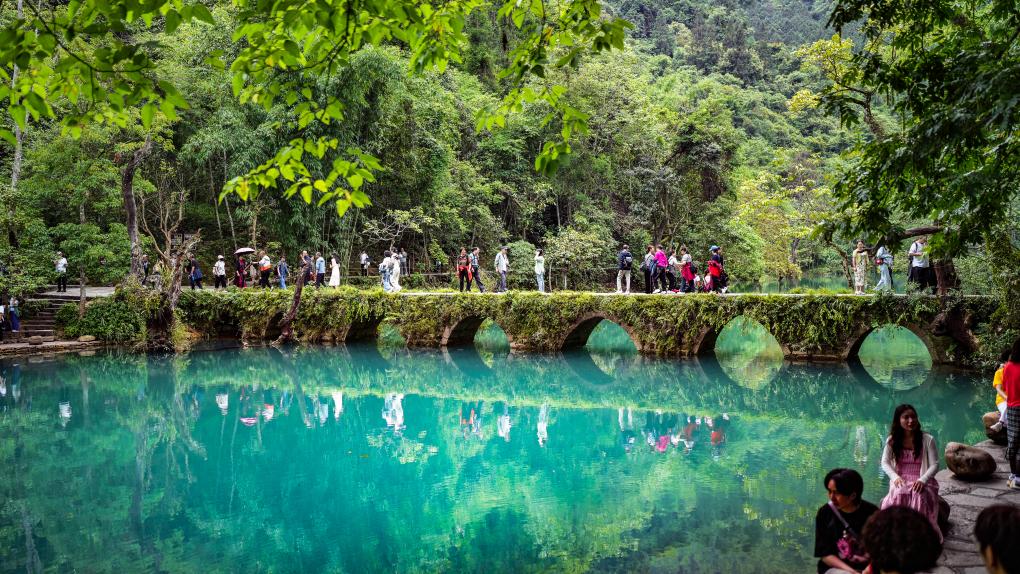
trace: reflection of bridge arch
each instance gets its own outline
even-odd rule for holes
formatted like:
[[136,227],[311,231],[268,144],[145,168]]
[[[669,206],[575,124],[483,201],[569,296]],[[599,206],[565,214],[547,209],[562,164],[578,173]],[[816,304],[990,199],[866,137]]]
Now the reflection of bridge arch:
[[606,372],[596,361],[592,353],[583,347],[561,352],[558,356],[569,372],[579,379],[585,385],[593,388],[602,389],[614,384],[639,370],[645,360],[639,353],[632,356],[622,356],[618,359],[624,363],[611,374]]
[[859,361],[859,350],[869,335],[878,329],[888,326],[897,326],[905,328],[913,333],[924,344],[934,365],[944,363],[946,359],[943,354],[940,346],[936,343],[928,330],[922,326],[911,323],[895,324],[891,323],[882,325],[871,325],[860,328],[850,340],[838,359],[845,361]]
[[445,362],[453,367],[465,377],[475,379],[483,378],[494,375],[496,371],[485,362],[478,350],[474,345],[464,345],[452,349],[446,346],[442,347],[442,355]]
[[601,321],[605,320],[617,324],[627,333],[639,353],[642,351],[642,345],[632,326],[619,320],[611,315],[600,313],[588,313],[575,320],[573,324],[566,330],[566,334],[556,347],[561,350],[569,350],[582,348],[586,345],[590,336]]
[[[440,346],[445,347],[473,347],[475,338],[482,324],[486,321],[487,317],[478,315],[472,315],[463,318],[450,325],[445,327],[440,341]],[[502,326],[498,322],[493,321],[504,333],[507,338],[508,343],[512,346],[512,338]]]

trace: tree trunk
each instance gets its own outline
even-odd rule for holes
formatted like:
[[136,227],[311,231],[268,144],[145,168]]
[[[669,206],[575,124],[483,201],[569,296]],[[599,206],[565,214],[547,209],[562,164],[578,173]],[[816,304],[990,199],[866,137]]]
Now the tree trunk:
[[306,273],[308,269],[308,263],[303,261],[294,289],[294,294],[291,306],[287,313],[281,320],[279,324],[281,331],[280,335],[273,343],[274,346],[278,346],[290,341],[293,337],[293,332],[292,325],[298,310],[305,281]]
[[933,265],[937,283],[937,296],[946,296],[950,290],[959,289],[960,285],[960,281],[957,275],[952,258],[947,258],[934,261]]
[[170,351],[174,350],[172,332],[175,325],[175,311],[182,289],[181,285],[186,264],[184,260],[186,254],[193,253],[196,246],[200,241],[201,230],[197,230],[189,241],[182,243],[178,252],[172,255],[168,263],[169,275],[164,284],[159,308],[149,320],[147,326],[149,350]]
[[[23,146],[24,134],[20,126],[14,121],[14,133],[16,141],[12,165],[11,182],[11,193],[7,216],[8,220],[8,239],[10,247],[16,250],[19,246],[15,223],[16,201],[16,193],[21,171],[23,156]],[[11,78],[11,90],[14,94],[19,74],[19,67],[14,63]],[[23,0],[18,0],[16,10],[17,18],[23,18]]]
[[798,253],[799,245],[801,241],[801,238],[794,238],[791,243],[789,256],[788,257],[788,262],[792,265],[797,265]]
[[[84,318],[86,299],[86,289],[85,266],[83,262],[79,260],[79,289],[80,293],[79,302],[79,319]],[[86,223],[85,212],[85,204],[84,201],[79,205],[80,222],[83,227]]]
[[839,247],[829,239],[825,239],[826,245],[838,253],[841,259],[842,268],[844,273],[844,277],[847,283],[848,288],[852,290],[854,289],[854,279],[849,254],[843,249]]
[[127,228],[131,250],[130,273],[137,276],[142,275],[142,265],[141,261],[142,253],[139,237],[136,199],[133,190],[133,181],[136,170],[143,160],[150,152],[152,148],[151,136],[147,136],[144,144],[132,154],[126,162],[122,172],[121,189],[127,217]]

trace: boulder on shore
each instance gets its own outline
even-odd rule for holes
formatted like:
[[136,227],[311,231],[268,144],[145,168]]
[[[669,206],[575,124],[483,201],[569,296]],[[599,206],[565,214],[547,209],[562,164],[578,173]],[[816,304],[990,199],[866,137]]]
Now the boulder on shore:
[[947,466],[957,477],[963,480],[983,480],[989,478],[995,471],[997,467],[995,460],[989,453],[979,448],[956,442],[949,442],[945,450],[945,458]]
[[1000,414],[998,411],[994,411],[984,414],[982,418],[985,430],[986,436],[995,443],[1003,446],[1007,444],[1007,435],[1005,427],[1001,428],[997,431],[990,428],[1000,420]]
[[96,338],[95,336],[88,335],[84,335],[77,338],[78,342],[82,342],[84,343],[89,342],[93,342],[97,339]]
[[40,345],[44,342],[42,336],[35,335],[28,337],[27,341],[29,345]]

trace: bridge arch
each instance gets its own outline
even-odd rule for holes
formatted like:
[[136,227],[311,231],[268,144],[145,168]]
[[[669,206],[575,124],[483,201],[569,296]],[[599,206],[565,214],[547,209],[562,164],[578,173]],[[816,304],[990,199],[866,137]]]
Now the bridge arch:
[[859,352],[864,342],[874,331],[887,326],[896,326],[905,328],[915,335],[924,345],[928,352],[933,364],[939,364],[947,362],[941,347],[927,328],[921,325],[913,323],[891,323],[883,325],[869,325],[863,326],[856,332],[842,352],[840,359],[846,361],[859,361]]
[[567,328],[563,337],[557,344],[558,350],[565,350],[578,349],[584,347],[595,328],[604,320],[614,323],[622,328],[630,338],[638,352],[642,351],[643,346],[633,327],[625,322],[619,320],[611,315],[602,313],[588,313],[579,317]]
[[[475,338],[481,327],[489,317],[478,315],[470,315],[460,319],[445,327],[440,342],[441,347],[473,346]],[[507,338],[508,343],[512,345],[512,338],[500,324],[493,319],[493,322],[503,331]]]

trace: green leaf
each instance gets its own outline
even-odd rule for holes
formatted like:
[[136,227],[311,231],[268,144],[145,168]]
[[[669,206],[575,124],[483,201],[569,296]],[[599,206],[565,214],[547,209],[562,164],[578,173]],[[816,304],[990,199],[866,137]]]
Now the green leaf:
[[141,117],[144,130],[150,130],[151,128],[156,109],[155,105],[151,102],[147,102],[141,109]]
[[205,5],[198,3],[191,5],[192,11],[192,17],[206,23],[215,25],[215,21],[211,13]]

